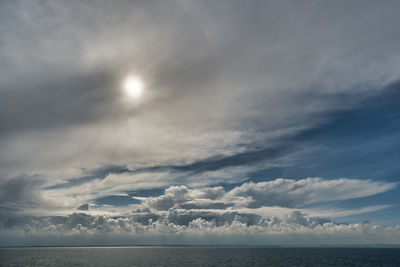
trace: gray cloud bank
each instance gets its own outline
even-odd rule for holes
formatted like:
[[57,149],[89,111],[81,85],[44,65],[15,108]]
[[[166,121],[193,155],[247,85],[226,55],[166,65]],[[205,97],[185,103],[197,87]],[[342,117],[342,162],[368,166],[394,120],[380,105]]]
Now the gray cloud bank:
[[[386,183],[367,180],[344,179],[326,180],[319,178],[308,178],[300,180],[278,179],[272,181],[255,183],[245,183],[226,192],[221,186],[196,188],[192,189],[185,186],[172,186],[166,189],[163,194],[157,197],[134,197],[141,200],[142,204],[129,205],[110,215],[100,215],[108,210],[94,205],[89,210],[89,203],[82,203],[77,209],[86,212],[61,215],[23,215],[27,212],[17,213],[4,210],[0,222],[0,234],[3,238],[2,245],[16,245],[32,241],[47,245],[64,244],[90,244],[95,241],[99,244],[187,244],[228,244],[234,242],[241,244],[367,244],[395,244],[400,236],[400,226],[384,227],[367,223],[337,223],[328,217],[338,217],[384,209],[388,206],[371,206],[359,210],[325,211],[309,209],[302,209],[302,205],[327,201],[338,201],[369,196],[385,192],[396,187],[397,183]],[[79,236],[79,241],[73,243],[70,239],[74,236]],[[48,206],[47,210],[58,208]],[[38,208],[46,208],[42,203]],[[147,240],[144,236],[150,236]]]
[[202,212],[182,210],[171,210],[163,215],[151,213],[142,213],[123,217],[96,216],[78,213],[63,217],[38,217],[32,218],[26,217],[14,218],[4,224],[4,228],[0,231],[1,245],[18,245],[33,242],[43,245],[71,244],[76,245],[100,244],[104,245],[111,244],[240,244],[260,245],[265,244],[300,245],[337,244],[345,245],[356,244],[397,244],[400,237],[400,226],[383,227],[366,223],[360,224],[339,224],[327,219],[307,216],[300,212],[296,211],[280,217],[261,218],[253,215],[230,212],[219,213],[213,212]]

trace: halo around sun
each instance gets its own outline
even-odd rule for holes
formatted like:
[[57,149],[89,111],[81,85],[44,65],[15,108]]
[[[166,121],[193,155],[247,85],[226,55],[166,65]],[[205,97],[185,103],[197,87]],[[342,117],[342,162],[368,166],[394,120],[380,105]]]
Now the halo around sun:
[[143,93],[144,85],[142,81],[139,77],[133,76],[129,75],[131,76],[124,77],[126,78],[123,81],[122,88],[126,96],[133,99],[137,99],[141,97],[142,93]]

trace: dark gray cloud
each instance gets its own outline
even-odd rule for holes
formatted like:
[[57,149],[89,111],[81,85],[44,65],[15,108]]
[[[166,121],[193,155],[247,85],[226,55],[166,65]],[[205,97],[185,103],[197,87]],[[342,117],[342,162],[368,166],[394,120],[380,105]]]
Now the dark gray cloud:
[[43,178],[37,175],[30,176],[28,175],[22,175],[8,180],[4,181],[0,183],[0,213],[11,213],[25,209],[28,207],[36,207],[42,204],[42,200],[39,192],[39,188],[43,183]]
[[83,211],[87,210],[85,211],[89,210],[89,204],[88,203],[85,203],[81,204],[78,208],[77,206],[77,210],[81,210]]
[[242,223],[246,225],[257,225],[261,218],[259,215],[253,214],[243,214],[236,212],[229,212],[219,213],[206,211],[184,210],[170,210],[168,213],[168,221],[176,225],[184,225],[188,226],[192,222],[199,219],[202,220],[215,223],[216,226],[222,226],[226,224],[231,224],[235,221]]
[[[236,241],[242,244],[256,245],[265,244],[304,244],[327,244],[327,240],[331,244],[370,244],[379,241],[383,244],[395,244],[399,237],[399,231],[398,226],[390,227],[383,227],[367,223],[361,224],[350,224],[336,223],[328,219],[313,217],[297,211],[281,216],[275,216],[263,218],[257,215],[226,212],[221,214],[209,212],[200,212],[180,210],[171,210],[168,214],[160,215],[150,213],[138,215],[112,217],[101,215],[95,216],[77,212],[67,216],[41,217],[31,217],[23,216],[10,218],[0,227],[1,245],[18,245],[33,241],[37,244],[45,245],[78,244],[106,244],[110,245],[137,244],[160,244],[160,237],[162,244],[184,244],[190,240],[192,244],[229,244]],[[70,240],[71,235],[74,239],[80,237],[74,241]]]
[[67,231],[83,227],[89,230],[93,230],[103,232],[116,231],[119,227],[128,232],[133,230],[131,227],[137,223],[143,226],[151,226],[151,224],[164,223],[176,226],[188,226],[192,223],[199,220],[212,223],[216,227],[238,223],[248,226],[254,226],[261,225],[270,226],[283,224],[285,223],[295,225],[310,227],[314,227],[333,222],[327,218],[311,217],[298,211],[292,212],[282,217],[263,218],[255,214],[247,214],[229,211],[221,213],[205,211],[175,210],[171,210],[166,214],[162,215],[148,212],[148,213],[135,214],[127,216],[123,216],[111,217],[102,215],[96,216],[83,213],[74,213],[67,216],[38,217],[20,216],[9,217],[1,226],[1,230],[7,229],[10,230],[26,227],[30,227],[32,231],[41,230],[52,231],[52,225]]
[[0,134],[14,134],[21,131],[40,130],[68,127],[72,125],[77,125],[85,123],[90,123],[100,118],[105,119],[115,113],[112,107],[116,97],[111,90],[107,90],[110,86],[110,81],[109,74],[103,72],[98,73],[78,74],[71,74],[48,77],[42,81],[34,81],[19,85],[19,81],[15,81],[13,85],[4,86],[0,103],[0,124],[2,125]]

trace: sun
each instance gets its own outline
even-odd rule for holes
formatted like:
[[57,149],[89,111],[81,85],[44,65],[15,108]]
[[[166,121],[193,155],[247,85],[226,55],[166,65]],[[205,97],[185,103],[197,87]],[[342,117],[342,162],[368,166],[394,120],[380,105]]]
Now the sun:
[[123,83],[122,88],[123,86],[123,90],[126,96],[133,99],[137,99],[140,98],[143,93],[144,85],[142,81],[139,77],[133,76],[128,76],[124,79]]

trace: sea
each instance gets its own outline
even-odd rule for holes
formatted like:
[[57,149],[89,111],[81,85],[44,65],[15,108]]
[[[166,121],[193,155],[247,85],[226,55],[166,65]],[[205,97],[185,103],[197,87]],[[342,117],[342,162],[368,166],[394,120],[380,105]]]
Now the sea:
[[198,266],[316,266],[400,266],[400,248],[345,248],[281,247],[178,247],[168,246],[162,247],[145,246],[141,247],[34,247],[0,248],[0,266],[187,266],[191,267]]

